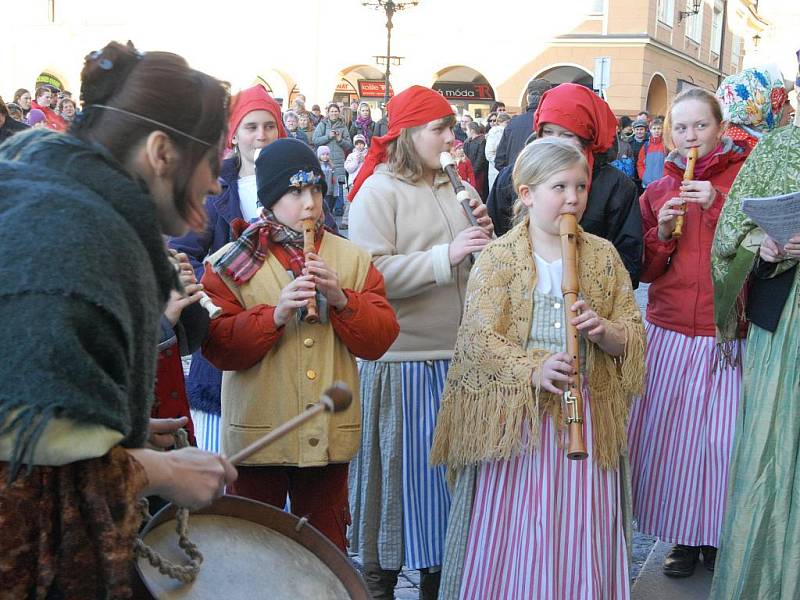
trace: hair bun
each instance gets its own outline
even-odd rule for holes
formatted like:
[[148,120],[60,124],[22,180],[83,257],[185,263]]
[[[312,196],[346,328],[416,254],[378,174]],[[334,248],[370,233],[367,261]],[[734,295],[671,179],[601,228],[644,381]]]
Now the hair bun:
[[131,71],[141,61],[142,55],[129,40],[126,45],[115,42],[111,42],[102,49],[91,53],[85,57],[85,61],[81,76],[81,99],[84,109],[95,104],[105,104],[120,90]]

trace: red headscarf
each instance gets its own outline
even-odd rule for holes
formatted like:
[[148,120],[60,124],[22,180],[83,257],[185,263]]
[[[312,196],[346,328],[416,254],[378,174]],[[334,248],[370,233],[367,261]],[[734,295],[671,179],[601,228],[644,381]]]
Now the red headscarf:
[[256,85],[250,88],[243,90],[238,94],[232,97],[230,105],[227,139],[227,147],[232,148],[232,139],[244,117],[249,113],[256,110],[263,110],[272,114],[275,119],[279,134],[278,138],[285,138],[286,136],[280,107],[261,85]]
[[387,105],[389,120],[389,129],[386,135],[379,137],[373,137],[368,153],[355,181],[348,199],[353,199],[363,183],[373,172],[377,165],[385,161],[387,157],[387,145],[398,137],[404,129],[425,125],[432,121],[453,115],[452,109],[443,96],[431,89],[421,86],[412,86],[392,98]]
[[544,93],[534,116],[534,131],[538,131],[543,123],[553,123],[566,129],[589,143],[584,150],[589,167],[589,175],[591,176],[594,160],[594,153],[606,152],[613,144],[616,135],[617,119],[606,102],[587,87],[572,83],[563,83]]

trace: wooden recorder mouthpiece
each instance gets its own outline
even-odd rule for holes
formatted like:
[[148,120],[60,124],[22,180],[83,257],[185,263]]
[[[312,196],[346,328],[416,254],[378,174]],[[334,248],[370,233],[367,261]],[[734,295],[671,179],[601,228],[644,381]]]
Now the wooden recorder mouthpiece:
[[477,226],[478,222],[472,211],[473,211],[470,202],[472,198],[466,189],[458,173],[454,159],[449,152],[442,152],[440,155],[440,163],[442,168],[448,177],[453,188],[456,194],[456,198],[462,206],[472,226]]

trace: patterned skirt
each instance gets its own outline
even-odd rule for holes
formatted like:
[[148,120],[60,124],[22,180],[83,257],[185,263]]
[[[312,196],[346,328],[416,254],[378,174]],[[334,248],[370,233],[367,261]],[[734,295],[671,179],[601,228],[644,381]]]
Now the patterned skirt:
[[722,538],[710,597],[716,600],[795,600],[800,597],[800,453],[800,353],[798,329],[800,318],[800,275],[796,275],[794,285],[774,334],[751,323],[748,336],[741,407],[738,414],[730,472],[730,484]]
[[[715,337],[690,337],[647,323],[647,381],[644,395],[633,403],[628,429],[633,497],[633,511],[640,532],[658,537],[669,543],[718,546],[725,504],[729,465],[741,384],[741,366],[715,368],[717,352]],[[735,350],[742,357],[745,343],[739,341]]]
[[585,429],[589,458],[581,462],[567,459],[564,442],[566,434],[557,430],[549,416],[543,419],[541,431],[541,447],[533,452],[502,461],[483,463],[478,467],[460,593],[461,599],[527,599],[624,600],[629,598],[628,560],[619,472],[601,469],[592,460],[591,410],[589,400],[585,405]]
[[442,392],[449,364],[448,360],[398,362],[363,362],[361,366],[362,444],[350,467],[350,493],[352,518],[351,547],[364,563],[378,563],[383,569],[419,569],[441,565],[450,499],[446,483],[444,467],[429,467],[429,456]]
[[59,467],[33,466],[30,473],[22,472],[13,483],[7,485],[8,463],[0,461],[0,600],[64,598],[68,599],[129,598],[133,558],[133,544],[141,518],[138,506],[138,495],[148,482],[143,467],[119,446],[101,458],[80,461]]

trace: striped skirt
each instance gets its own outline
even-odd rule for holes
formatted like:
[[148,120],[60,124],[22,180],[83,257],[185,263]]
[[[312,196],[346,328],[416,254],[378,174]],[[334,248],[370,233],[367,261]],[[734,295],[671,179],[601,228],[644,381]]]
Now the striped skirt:
[[191,414],[195,430],[195,437],[199,448],[208,452],[219,453],[220,449],[220,415],[192,409]]
[[433,467],[429,465],[430,452],[443,390],[450,360],[402,362],[403,432],[403,526],[406,568],[417,569],[442,565],[443,548],[451,499],[446,481],[446,470],[444,466]]
[[430,450],[449,360],[433,360],[396,363],[364,361],[361,365],[362,443],[350,469],[350,492],[352,517],[351,546],[363,563],[378,563],[383,569],[400,569],[404,564],[407,568],[418,569],[441,565],[450,499],[443,467],[430,468],[429,463]]
[[[634,515],[640,531],[674,544],[718,546],[725,504],[729,465],[741,384],[741,366],[715,368],[716,342],[714,337],[690,337],[647,323],[647,381],[644,395],[634,402],[628,428]],[[743,357],[744,342],[738,341],[736,351]]]
[[593,463],[590,402],[585,403],[585,428],[589,458],[584,461],[574,461],[567,458],[564,444],[559,444],[559,432],[548,415],[542,422],[540,449],[508,460],[481,464],[478,470],[460,594],[461,599],[622,600],[629,598],[628,561],[620,487],[619,472],[601,469]]

